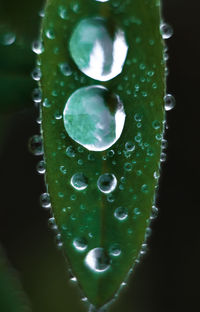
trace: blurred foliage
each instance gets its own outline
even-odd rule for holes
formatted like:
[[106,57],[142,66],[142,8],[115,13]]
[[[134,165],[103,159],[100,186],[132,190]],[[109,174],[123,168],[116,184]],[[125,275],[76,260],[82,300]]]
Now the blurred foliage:
[[[32,105],[31,96],[31,92],[34,86],[34,83],[31,77],[31,71],[33,70],[35,62],[35,56],[31,49],[31,44],[38,36],[40,21],[39,11],[41,10],[44,0],[24,1],[17,2],[13,0],[7,1],[1,0],[0,7],[0,92],[1,96],[0,113],[8,113],[19,110],[25,107]],[[9,42],[9,37],[12,40]]]
[[20,283],[18,279],[18,277],[15,271],[9,267],[2,250],[0,246],[0,311],[5,312],[27,312],[31,311],[30,307],[29,306],[28,301],[24,294]]

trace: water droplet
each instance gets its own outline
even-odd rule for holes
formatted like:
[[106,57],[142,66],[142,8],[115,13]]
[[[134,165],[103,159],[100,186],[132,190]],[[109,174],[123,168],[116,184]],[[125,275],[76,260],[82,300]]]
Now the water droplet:
[[32,71],[31,75],[33,79],[33,80],[38,81],[40,80],[42,75],[41,71],[39,67],[37,67]]
[[76,64],[81,71],[88,76],[94,79],[102,81],[107,81],[115,77],[121,73],[126,57],[128,49],[126,41],[124,32],[120,29],[112,27],[112,31],[111,31],[107,20],[99,17],[95,17],[82,20],[76,27],[71,37],[69,46],[70,48],[71,55]]
[[156,120],[155,119],[152,123],[153,128],[156,130],[160,128],[161,126],[160,121]]
[[29,140],[28,144],[28,148],[31,153],[36,156],[42,155],[43,153],[43,148],[42,137],[39,135],[36,135],[32,136]]
[[150,191],[149,190],[148,185],[144,184],[141,186],[141,191],[146,194]]
[[46,37],[51,40],[55,39],[55,35],[54,30],[50,29],[48,29],[45,33]]
[[44,52],[44,48],[42,42],[39,40],[37,40],[33,42],[32,45],[32,51],[35,53],[39,55],[43,53]]
[[110,0],[96,0],[94,1],[101,2],[108,2]]
[[127,163],[124,164],[124,170],[128,172],[132,171],[132,164],[127,162]]
[[102,273],[108,270],[110,266],[110,260],[106,254],[103,248],[99,247],[98,247],[89,251],[85,259],[85,262],[88,267],[89,268],[93,271],[97,273]]
[[160,176],[160,173],[156,171],[155,171],[153,175],[156,180],[158,180]]
[[123,221],[127,219],[128,215],[128,210],[126,208],[122,207],[119,207],[115,209],[114,214],[115,218],[121,221]]
[[97,185],[100,191],[104,193],[109,193],[115,190],[115,189],[117,185],[117,180],[114,174],[105,173],[98,178]]
[[109,250],[109,254],[112,256],[116,257],[120,255],[121,254],[121,250],[119,246],[119,244],[116,244],[116,243],[112,245]]
[[71,179],[71,185],[76,189],[80,191],[86,189],[88,185],[88,180],[83,173],[77,173],[73,175]]
[[163,150],[167,149],[168,143],[166,139],[162,139],[162,144],[161,142],[162,150]]
[[158,208],[156,206],[152,206],[152,213],[150,217],[151,220],[155,219],[158,215]]
[[113,145],[120,137],[124,126],[125,118],[125,114],[122,102],[120,100],[119,96],[111,93],[105,88],[100,86],[92,86],[88,87],[80,88],[71,95],[66,104],[63,114],[64,125],[67,132],[70,137],[77,142],[89,150],[94,151],[102,151],[107,149]]
[[48,223],[49,228],[53,230],[57,230],[58,228],[57,224],[56,226],[56,221],[54,217],[50,217],[52,218],[49,218]]
[[72,75],[72,71],[71,68],[68,63],[64,62],[64,63],[59,64],[59,67],[61,72],[64,76],[68,76]]
[[58,13],[61,19],[66,20],[69,18],[67,10],[65,6],[59,6],[58,9]]
[[77,283],[77,278],[74,276],[70,278],[70,282]]
[[135,144],[134,146],[133,142],[128,141],[130,142],[126,142],[125,147],[126,150],[130,152],[134,151],[135,149]]
[[169,24],[165,23],[162,23],[160,26],[160,31],[163,39],[170,39],[168,38],[172,37],[173,33],[173,29],[172,28]]
[[40,103],[42,99],[42,92],[40,88],[35,88],[32,93],[32,98],[35,103]]
[[71,158],[75,157],[76,155],[74,148],[72,146],[68,146],[66,149],[66,155]]
[[0,43],[5,46],[9,46],[13,44],[16,40],[16,35],[14,33],[10,32],[7,32],[3,34],[0,38]]
[[162,152],[160,157],[160,161],[163,162],[167,161],[166,160],[166,153]]
[[167,94],[166,96],[165,94],[164,100],[165,106],[165,110],[168,111],[174,108],[175,106],[175,99],[171,94]]
[[47,209],[51,208],[51,206],[50,197],[48,193],[43,193],[42,195],[41,193],[40,199],[40,203],[42,207]]
[[45,174],[46,168],[44,160],[40,160],[42,161],[39,161],[36,167],[37,172],[40,174]]
[[78,251],[82,252],[86,250],[87,248],[87,241],[83,238],[76,238],[75,240],[74,238],[73,245],[76,249]]
[[48,99],[46,98],[45,98],[42,104],[44,106],[42,107],[49,108],[51,107],[51,105]]

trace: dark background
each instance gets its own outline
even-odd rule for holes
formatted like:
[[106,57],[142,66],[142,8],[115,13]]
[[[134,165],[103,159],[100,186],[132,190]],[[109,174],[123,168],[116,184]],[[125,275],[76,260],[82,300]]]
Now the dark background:
[[[125,288],[120,298],[109,311],[164,312],[194,311],[199,305],[199,264],[200,260],[199,243],[199,186],[199,158],[199,88],[200,24],[199,20],[200,0],[164,0],[163,11],[165,20],[173,26],[174,36],[168,40],[169,53],[170,57],[168,64],[170,74],[168,80],[167,90],[176,97],[176,108],[166,114],[169,128],[166,134],[168,140],[167,161],[163,166],[158,199],[159,215],[157,219],[153,224],[153,233],[149,242],[149,250],[129,282],[129,287]],[[0,212],[0,240],[12,265],[20,274],[22,284],[32,304],[33,312],[79,312],[84,311],[84,306],[80,302],[79,293],[75,287],[69,284],[67,270],[61,252],[57,251],[54,241],[54,234],[47,227],[48,212],[39,207],[39,195],[45,190],[43,180],[34,170],[39,159],[29,154],[27,147],[28,138],[39,131],[38,127],[35,121],[37,114],[34,108],[19,113],[15,114],[10,123],[0,156],[1,203]]]

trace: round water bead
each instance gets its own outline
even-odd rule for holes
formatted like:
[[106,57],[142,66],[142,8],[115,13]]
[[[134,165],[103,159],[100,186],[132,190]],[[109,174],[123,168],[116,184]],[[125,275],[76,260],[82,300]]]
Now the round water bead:
[[175,102],[176,102],[174,97],[170,94],[166,94],[164,98],[165,107],[165,111],[168,111],[174,108],[175,106]]
[[75,240],[74,238],[73,245],[77,251],[83,252],[84,251],[87,249],[87,241],[83,238],[76,238]]
[[85,259],[85,262],[88,267],[93,271],[98,273],[102,273],[108,270],[110,266],[110,261],[109,257],[105,254],[105,252],[103,248],[97,247],[99,248],[95,248],[89,251]]
[[120,255],[121,254],[121,250],[118,244],[116,243],[112,245],[109,250],[110,255],[116,257]]
[[77,173],[73,175],[71,179],[71,185],[76,189],[80,191],[81,190],[83,190],[87,188],[88,184],[88,180],[83,173]]
[[40,203],[43,208],[47,209],[51,208],[51,205],[49,193],[43,193],[42,195],[41,193],[40,199]]
[[128,212],[126,208],[122,207],[119,207],[115,209],[114,214],[115,218],[121,221],[122,221],[126,220],[128,216]]
[[117,180],[114,174],[105,173],[99,177],[97,181],[97,185],[100,191],[104,193],[109,193],[115,190],[115,189],[117,185]]
[[28,148],[31,153],[36,156],[38,156],[43,154],[43,146],[42,139],[41,135],[36,135],[32,136],[29,140],[28,144]]
[[128,48],[126,41],[124,32],[111,24],[111,26],[106,19],[99,17],[94,17],[82,20],[81,20],[72,33],[69,45],[71,55],[74,61],[78,67],[83,73],[92,78],[98,80],[103,81],[107,81],[115,77],[121,73],[124,65],[127,54]]
[[124,126],[126,116],[124,111],[123,104],[120,99],[119,96],[111,93],[106,88],[96,85],[95,86],[83,87],[74,92],[67,101],[63,114],[63,119],[65,128],[69,136],[75,141],[91,151],[104,151],[113,145],[120,137]]
[[160,31],[163,39],[170,39],[168,38],[172,37],[173,33],[173,29],[172,28],[169,24],[165,23],[162,23],[160,26]]

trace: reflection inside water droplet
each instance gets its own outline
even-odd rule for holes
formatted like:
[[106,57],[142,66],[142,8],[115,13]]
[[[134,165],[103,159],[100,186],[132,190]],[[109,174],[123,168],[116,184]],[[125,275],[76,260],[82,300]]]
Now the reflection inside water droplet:
[[83,238],[76,238],[75,240],[74,238],[73,245],[76,249],[78,251],[82,252],[86,250],[87,248],[87,241]]
[[84,19],[78,24],[73,32],[71,37],[69,46],[71,55],[76,64],[81,71],[88,76],[94,79],[102,81],[107,81],[115,77],[121,73],[127,55],[128,47],[126,42],[125,35],[123,31],[109,24],[107,20],[99,17],[94,17],[92,18]]
[[117,180],[114,174],[105,173],[98,178],[97,185],[100,191],[104,193],[109,193],[115,190],[115,189],[117,185]]
[[83,173],[77,173],[73,175],[71,179],[71,185],[76,189],[80,191],[81,190],[83,190],[87,188],[88,184],[88,180]]
[[103,248],[97,247],[99,248],[95,248],[89,251],[85,259],[85,262],[88,267],[93,271],[95,272],[102,273],[108,270],[110,266],[110,261],[109,257],[105,254],[105,252]]
[[128,212],[126,208],[122,207],[119,207],[115,209],[114,214],[115,218],[121,221],[122,221],[126,220],[128,216]]
[[63,119],[65,128],[69,136],[74,140],[89,150],[94,151],[102,151],[107,149],[113,145],[120,137],[125,123],[125,114],[122,102],[118,96],[109,92],[106,88],[99,86],[92,86],[81,88],[74,92],[67,101],[63,114]]

